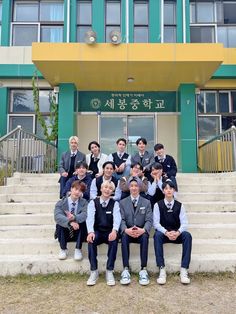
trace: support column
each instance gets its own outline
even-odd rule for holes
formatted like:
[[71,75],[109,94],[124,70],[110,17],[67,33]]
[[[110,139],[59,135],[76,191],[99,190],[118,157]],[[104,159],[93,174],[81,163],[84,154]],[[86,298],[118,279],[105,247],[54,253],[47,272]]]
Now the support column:
[[161,41],[161,27],[160,18],[157,18],[157,16],[161,17],[161,1],[159,0],[150,0],[149,3],[149,21],[150,25],[149,36],[149,42],[152,43],[160,43]]
[[177,0],[176,8],[177,12],[177,17],[176,15],[177,23],[177,31],[176,35],[177,43],[183,43],[183,1],[181,0]]
[[0,115],[1,119],[0,128],[0,137],[1,137],[7,133],[7,117],[8,99],[8,93],[7,88],[3,87],[2,89],[0,86]]
[[64,83],[59,85],[60,89],[59,90],[59,101],[58,124],[58,160],[59,162],[61,157],[61,153],[69,149],[68,144],[68,140],[70,136],[77,134],[77,115],[74,109],[76,106],[76,89],[74,84]]
[[197,172],[197,129],[196,116],[195,93],[195,84],[181,84],[178,91],[179,95],[179,108],[180,114],[178,126],[179,134],[178,139],[179,137],[179,156],[178,161],[179,159],[179,165],[182,170],[182,172],[189,173],[193,172]]
[[11,9],[11,5],[13,1],[5,0],[3,0],[2,3],[2,31],[1,42],[0,44],[3,46],[9,46],[10,44],[10,32],[11,26],[10,28],[11,18],[11,14],[12,10]]
[[97,42],[100,43],[105,42],[105,31],[104,33],[105,25],[105,15],[104,4],[104,0],[93,0],[92,11],[92,27],[95,32],[96,32],[97,36]]

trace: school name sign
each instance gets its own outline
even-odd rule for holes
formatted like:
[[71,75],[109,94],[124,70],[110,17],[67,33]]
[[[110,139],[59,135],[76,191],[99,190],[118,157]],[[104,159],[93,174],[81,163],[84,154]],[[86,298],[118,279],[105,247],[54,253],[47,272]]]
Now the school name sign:
[[136,92],[78,92],[79,104],[78,105],[79,111],[98,112],[176,112],[177,110],[176,92],[142,92],[144,93]]

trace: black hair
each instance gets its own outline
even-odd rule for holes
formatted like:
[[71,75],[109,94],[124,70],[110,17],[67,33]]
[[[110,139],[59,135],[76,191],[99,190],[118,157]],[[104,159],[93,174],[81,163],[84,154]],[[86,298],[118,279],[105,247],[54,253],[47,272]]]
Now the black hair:
[[164,149],[164,145],[160,143],[156,143],[158,144],[155,144],[154,149],[154,151],[157,151],[161,149]]
[[99,147],[100,150],[100,144],[96,141],[91,141],[88,145],[88,150],[91,151],[91,147],[93,144]]
[[127,142],[125,138],[119,138],[118,140],[117,138],[116,144],[119,145],[117,144],[121,141],[125,143],[126,146]]
[[131,169],[135,167],[135,166],[139,166],[141,171],[143,171],[143,166],[139,163],[135,163],[131,165]]
[[136,145],[137,145],[141,142],[143,142],[144,145],[147,145],[147,141],[146,138],[141,137],[136,140]]
[[167,179],[162,185],[162,189],[163,191],[168,184],[169,186],[170,187],[175,189],[175,186],[173,182],[169,179]]
[[105,169],[106,165],[110,164],[111,166],[112,164],[113,170],[115,170],[115,166],[114,162],[110,161],[106,161],[102,166],[103,169]]
[[75,168],[77,169],[82,167],[88,169],[88,164],[87,163],[83,161],[80,161],[76,163],[76,167]]
[[160,170],[158,169],[163,169],[163,168],[162,164],[161,164],[157,162],[156,162],[152,164],[151,167],[153,169]]

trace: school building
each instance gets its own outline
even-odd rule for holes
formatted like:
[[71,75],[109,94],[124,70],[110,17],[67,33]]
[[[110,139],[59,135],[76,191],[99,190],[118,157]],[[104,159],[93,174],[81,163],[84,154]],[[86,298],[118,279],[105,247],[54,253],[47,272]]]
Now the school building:
[[72,135],[78,135],[80,139],[80,150],[87,154],[88,141],[95,140],[100,142],[103,152],[108,153],[115,150],[115,142],[118,137],[125,137],[128,141],[128,152],[132,153],[136,149],[135,140],[141,136],[147,138],[151,150],[156,142],[164,143],[167,153],[174,156],[181,172],[197,172],[199,144],[219,134],[236,123],[236,1],[208,0],[199,1],[183,0],[64,0],[0,0],[0,137],[20,125],[32,133],[42,135],[42,127],[37,119],[34,107],[31,80],[36,70],[40,92],[40,108],[47,123],[49,119],[50,109],[48,95],[52,91],[57,95],[59,115],[58,146],[58,156],[68,148],[68,138]]

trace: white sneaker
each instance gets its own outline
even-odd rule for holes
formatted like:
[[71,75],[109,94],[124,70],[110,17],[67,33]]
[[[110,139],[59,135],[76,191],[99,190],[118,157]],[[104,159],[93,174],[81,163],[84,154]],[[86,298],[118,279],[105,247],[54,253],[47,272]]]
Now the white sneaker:
[[182,284],[190,284],[190,279],[188,275],[188,270],[186,268],[182,268],[181,266],[180,275],[180,279]]
[[67,250],[63,250],[61,249],[58,256],[59,260],[65,260],[66,259],[68,255]]
[[150,283],[149,278],[149,274],[148,276],[147,270],[144,269],[140,271],[139,274],[139,284],[144,286],[149,284]]
[[83,259],[83,257],[82,253],[80,249],[75,249],[74,256],[74,260],[79,261]]
[[159,273],[159,277],[157,279],[157,283],[160,285],[164,285],[166,282],[166,272],[165,267],[161,267]]
[[87,281],[87,285],[90,286],[91,286],[95,285],[98,278],[99,277],[98,270],[94,270],[96,271],[91,271],[89,279]]
[[106,281],[108,286],[114,286],[115,284],[115,279],[113,273],[114,272],[110,270],[106,270]]
[[123,285],[127,285],[130,284],[131,280],[131,277],[128,269],[124,269],[121,275],[120,283]]

